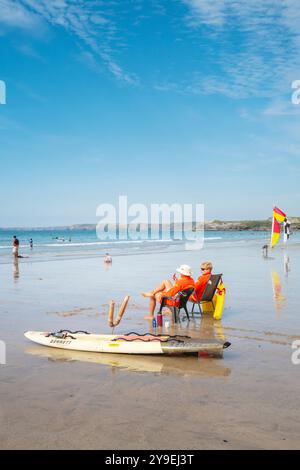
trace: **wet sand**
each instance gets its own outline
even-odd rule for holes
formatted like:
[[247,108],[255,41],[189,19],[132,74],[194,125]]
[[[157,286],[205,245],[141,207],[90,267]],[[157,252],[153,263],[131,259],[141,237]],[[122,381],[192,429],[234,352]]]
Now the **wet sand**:
[[[291,363],[291,341],[300,338],[299,292],[300,266],[300,246],[290,247],[288,253],[290,262],[287,267],[287,254],[279,247],[274,253],[274,259],[264,260],[257,246],[239,244],[229,247],[207,247],[199,252],[160,253],[115,257],[111,268],[106,270],[100,258],[52,260],[34,263],[22,259],[17,267],[13,264],[1,265],[0,338],[7,344],[7,365],[0,365],[0,448],[5,449],[206,449],[296,449],[300,447],[299,390],[300,367]],[[99,333],[112,332],[107,324],[108,303],[113,297],[119,304],[127,293],[132,296],[125,318],[116,331],[120,333],[131,331],[146,332],[152,329],[143,318],[147,310],[147,300],[140,297],[138,293],[153,287],[158,281],[171,275],[180,263],[191,264],[195,272],[203,259],[211,259],[216,267],[215,272],[223,272],[228,294],[222,322],[214,322],[209,316],[182,323],[179,333],[199,337],[217,337],[230,341],[233,346],[225,351],[223,359],[126,356],[53,350],[29,343],[23,336],[24,330],[82,329]]]

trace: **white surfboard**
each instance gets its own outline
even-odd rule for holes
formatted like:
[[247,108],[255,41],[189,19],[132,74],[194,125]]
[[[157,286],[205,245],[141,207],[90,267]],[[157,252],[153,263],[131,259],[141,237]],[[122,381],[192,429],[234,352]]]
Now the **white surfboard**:
[[135,334],[123,335],[103,335],[84,333],[80,332],[76,333],[65,331],[61,331],[57,333],[53,333],[33,331],[28,331],[24,333],[25,337],[34,342],[46,346],[62,349],[103,353],[132,354],[150,354],[154,355],[167,354],[181,354],[202,353],[210,356],[223,357],[223,349],[229,346],[229,343],[224,343],[217,340],[200,340],[177,336],[176,337],[168,336],[139,335]]

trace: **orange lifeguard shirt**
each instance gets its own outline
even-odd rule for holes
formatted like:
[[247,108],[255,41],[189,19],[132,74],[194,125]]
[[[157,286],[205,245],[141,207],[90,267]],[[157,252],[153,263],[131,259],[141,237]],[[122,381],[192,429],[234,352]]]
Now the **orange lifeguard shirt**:
[[172,297],[181,291],[187,289],[191,287],[195,288],[195,282],[193,278],[189,276],[184,276],[184,275],[179,279],[177,279],[173,287],[166,292],[165,291],[164,296],[168,296]]
[[195,292],[189,299],[195,302],[200,299],[204,291],[208,281],[211,275],[211,272],[207,272],[209,273],[204,273],[204,274],[200,276],[196,282],[195,287]]

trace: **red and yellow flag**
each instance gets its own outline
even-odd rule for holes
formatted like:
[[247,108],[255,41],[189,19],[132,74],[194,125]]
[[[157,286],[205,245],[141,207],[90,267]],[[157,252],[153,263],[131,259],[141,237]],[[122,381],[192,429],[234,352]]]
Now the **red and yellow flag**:
[[285,218],[286,218],[286,214],[282,212],[279,208],[275,207],[274,206],[273,213],[273,218],[279,222],[280,223],[284,222]]
[[280,237],[280,223],[283,223],[286,218],[286,214],[276,207],[274,207],[273,210],[272,232],[271,237],[271,247],[273,248],[276,244],[278,241]]

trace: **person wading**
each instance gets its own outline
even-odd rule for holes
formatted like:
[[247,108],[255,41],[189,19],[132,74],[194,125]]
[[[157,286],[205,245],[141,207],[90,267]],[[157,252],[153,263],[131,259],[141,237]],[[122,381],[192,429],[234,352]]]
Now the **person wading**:
[[14,234],[13,239],[12,245],[13,247],[13,256],[16,258],[18,258],[19,254],[19,241],[18,239]]

